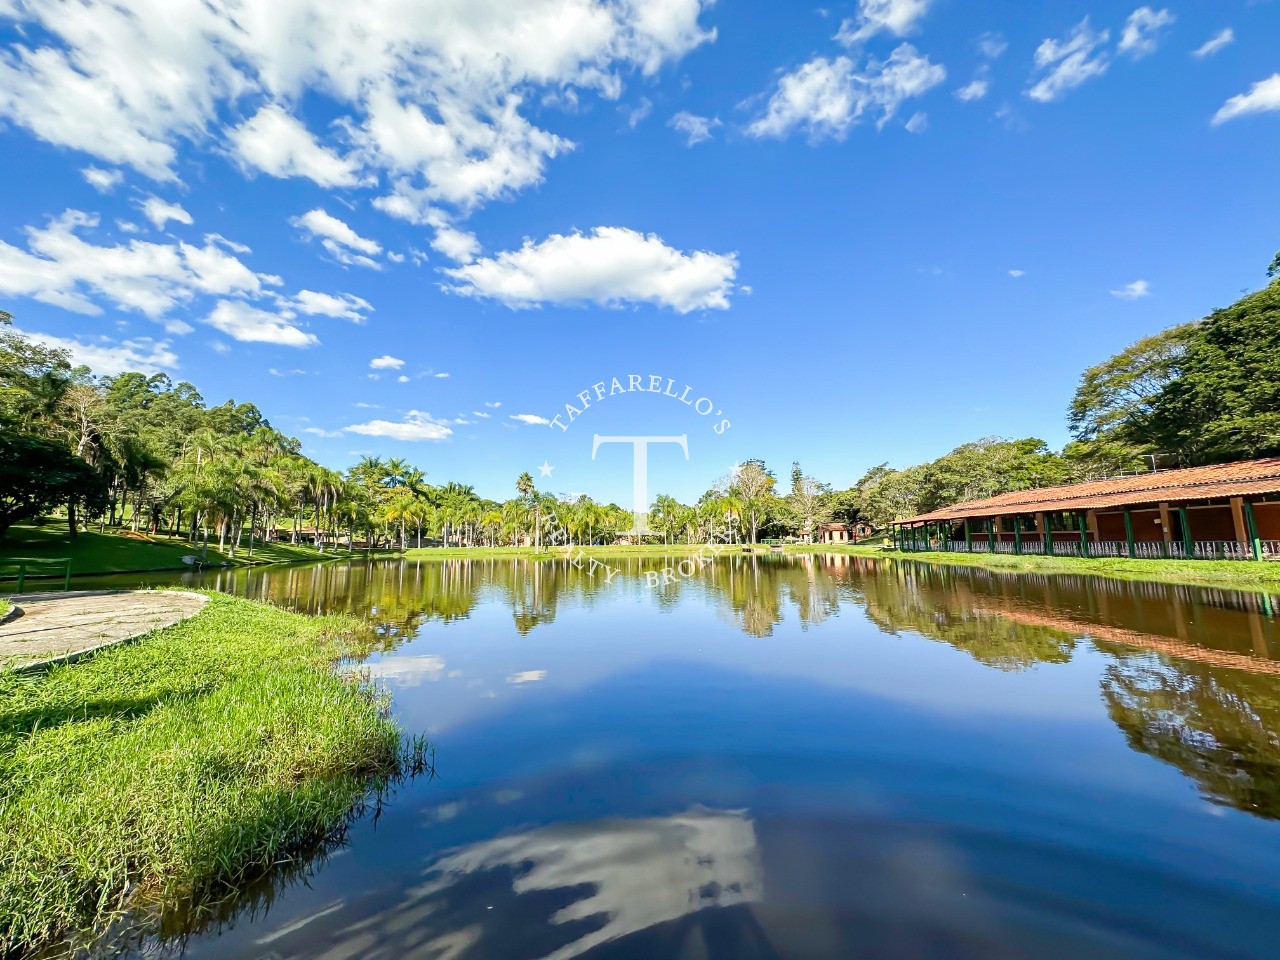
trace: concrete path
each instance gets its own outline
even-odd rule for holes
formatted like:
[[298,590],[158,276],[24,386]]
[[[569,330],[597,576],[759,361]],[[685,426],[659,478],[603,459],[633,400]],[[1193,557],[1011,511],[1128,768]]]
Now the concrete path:
[[74,658],[102,647],[109,646],[182,621],[196,614],[208,602],[205,595],[176,591],[94,591],[30,593],[6,597],[23,613],[0,625],[0,668],[25,668],[58,660]]

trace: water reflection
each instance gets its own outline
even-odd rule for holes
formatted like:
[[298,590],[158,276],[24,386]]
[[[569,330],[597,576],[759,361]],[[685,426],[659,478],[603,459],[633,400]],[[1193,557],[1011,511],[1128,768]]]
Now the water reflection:
[[712,566],[649,590],[646,574],[673,561],[630,557],[610,585],[564,562],[517,560],[377,561],[206,574],[199,584],[311,612],[347,612],[372,620],[388,642],[368,668],[390,686],[402,722],[437,735],[441,777],[356,838],[305,891],[289,890],[271,917],[193,944],[193,956],[421,957],[848,956],[864,951],[921,956],[1270,956],[1270,946],[1218,950],[1220,937],[1272,945],[1280,934],[1280,882],[1259,866],[1280,853],[1280,635],[1274,598],[1254,593],[1053,575],[1017,574],[854,557],[726,556]]

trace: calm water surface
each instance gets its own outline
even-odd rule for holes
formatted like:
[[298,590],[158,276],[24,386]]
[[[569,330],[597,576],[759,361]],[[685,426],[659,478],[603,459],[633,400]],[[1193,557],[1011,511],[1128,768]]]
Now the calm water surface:
[[389,686],[402,725],[433,739],[438,776],[405,784],[379,813],[358,820],[343,846],[248,892],[221,918],[189,936],[147,940],[137,950],[148,956],[424,960],[492,958],[1273,958],[1280,955],[1280,633],[1275,597],[1064,576],[1015,575],[848,557],[738,557],[654,591],[641,573],[658,562],[631,560],[609,586],[560,563],[520,561],[363,562],[210,574],[197,583],[310,612],[348,611],[370,619],[387,639],[368,667]]

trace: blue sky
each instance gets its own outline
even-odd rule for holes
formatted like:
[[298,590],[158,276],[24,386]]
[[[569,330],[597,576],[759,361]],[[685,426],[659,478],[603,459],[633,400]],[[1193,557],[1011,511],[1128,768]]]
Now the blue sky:
[[[194,382],[209,401],[251,400],[320,462],[343,468],[365,452],[409,458],[438,482],[456,478],[497,499],[512,495],[515,475],[545,462],[557,467],[545,488],[628,501],[630,458],[617,447],[590,461],[592,434],[689,434],[689,463],[673,447],[654,452],[651,487],[691,499],[738,460],[760,455],[783,476],[794,458],[819,478],[844,487],[881,460],[907,466],[984,435],[1065,440],[1064,411],[1080,371],[1143,335],[1203,314],[1259,284],[1280,239],[1275,173],[1280,153],[1280,2],[1058,3],[863,0],[821,7],[747,0],[428,0],[370,0],[362,5],[282,0],[230,15],[224,2],[130,0],[127,14],[100,0],[69,10],[55,0],[0,3],[5,50],[0,66],[5,221],[0,233],[0,302],[22,330],[60,342],[101,372],[140,367]],[[627,375],[656,376],[711,402],[733,426],[720,436],[688,406],[645,390],[607,397],[564,432],[544,424],[580,391]]]

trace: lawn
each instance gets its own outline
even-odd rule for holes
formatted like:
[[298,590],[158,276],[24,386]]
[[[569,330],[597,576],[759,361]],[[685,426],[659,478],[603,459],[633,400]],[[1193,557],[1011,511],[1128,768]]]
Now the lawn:
[[96,931],[126,908],[143,908],[157,913],[193,898],[199,903],[335,836],[377,776],[392,775],[407,756],[400,733],[372,691],[330,669],[342,657],[360,653],[369,636],[358,621],[335,617],[313,618],[213,593],[205,609],[188,621],[38,675],[0,674],[0,956]]
[[[184,539],[123,532],[82,532],[73,540],[69,536],[65,525],[51,522],[43,526],[20,525],[11,528],[0,543],[0,565],[20,559],[71,558],[73,575],[80,575],[186,569],[182,556],[201,556],[201,550]],[[218,552],[215,539],[211,545],[206,563],[210,565],[236,565],[305,562],[345,555],[345,551],[321,553],[311,546],[282,543],[256,543],[251,559],[245,546],[239,549],[235,558],[230,557],[229,551]]]

